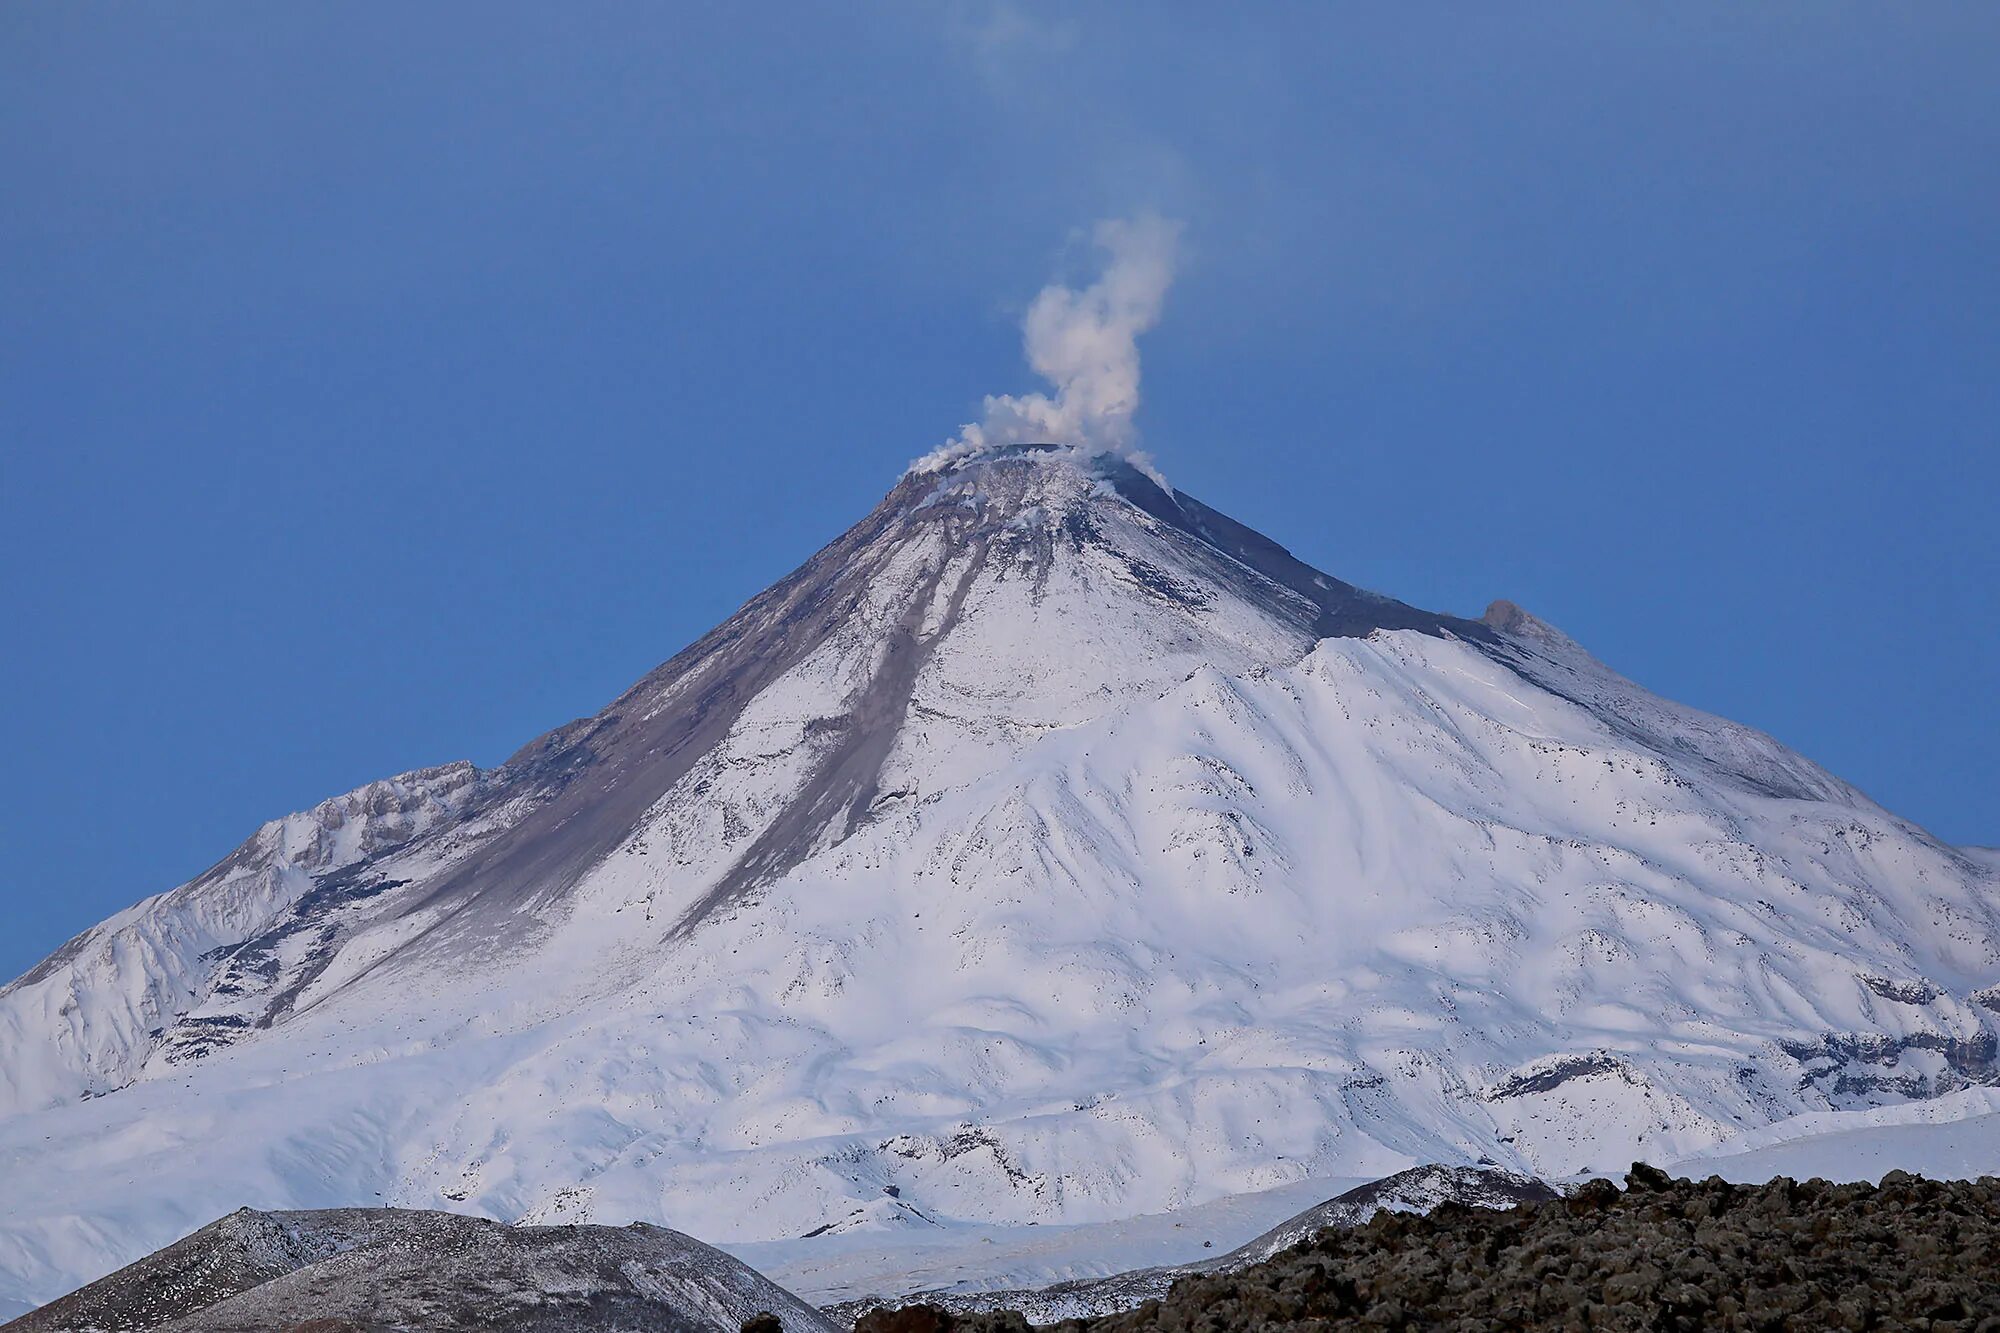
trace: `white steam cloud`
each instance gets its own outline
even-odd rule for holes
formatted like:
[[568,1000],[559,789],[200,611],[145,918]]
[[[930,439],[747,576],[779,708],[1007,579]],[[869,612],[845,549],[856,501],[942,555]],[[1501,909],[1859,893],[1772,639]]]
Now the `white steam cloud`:
[[987,395],[981,421],[965,425],[952,440],[913,464],[912,471],[935,471],[956,459],[998,445],[1047,442],[1069,445],[1087,452],[1117,454],[1151,470],[1137,450],[1134,417],[1140,402],[1140,362],[1136,338],[1158,323],[1175,270],[1182,224],[1150,215],[1097,222],[1092,239],[1109,257],[1099,278],[1081,291],[1058,283],[1044,288],[1030,305],[1023,323],[1024,350],[1031,368],[1054,386],[1054,394]]

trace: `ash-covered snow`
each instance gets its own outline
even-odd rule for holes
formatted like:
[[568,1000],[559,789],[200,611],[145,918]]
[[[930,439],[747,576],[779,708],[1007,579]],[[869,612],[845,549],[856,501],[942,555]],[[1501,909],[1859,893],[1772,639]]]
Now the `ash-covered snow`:
[[660,1222],[719,1243],[940,1236],[961,1228],[1106,1224],[1309,1181],[1481,1161],[1548,1179],[1715,1154],[1767,1127],[1917,1105],[1996,1082],[2000,865],[1936,841],[1768,737],[1657,699],[1531,618],[1433,616],[1313,572],[1270,541],[1110,460],[1014,450],[908,478],[858,526],[594,717],[557,729],[490,773],[462,765],[406,776],[269,827],[210,874],[107,921],[0,994],[0,1301],[46,1300],[241,1205],[277,1210],[385,1203],[535,1222]]

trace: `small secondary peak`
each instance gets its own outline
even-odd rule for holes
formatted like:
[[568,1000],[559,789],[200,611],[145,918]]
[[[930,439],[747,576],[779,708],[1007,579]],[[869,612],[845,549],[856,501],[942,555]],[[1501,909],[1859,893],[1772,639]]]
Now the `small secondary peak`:
[[1480,623],[1495,631],[1516,639],[1528,639],[1555,646],[1576,647],[1574,643],[1563,631],[1529,612],[1509,599],[1495,599],[1480,617]]

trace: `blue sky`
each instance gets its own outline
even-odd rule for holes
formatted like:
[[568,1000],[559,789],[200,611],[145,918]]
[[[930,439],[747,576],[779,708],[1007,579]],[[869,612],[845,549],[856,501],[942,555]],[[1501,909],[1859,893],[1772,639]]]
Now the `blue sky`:
[[976,416],[981,395],[1038,388],[1021,362],[1020,313],[1043,283],[1081,272],[1092,222],[1149,209],[1185,223],[1186,262],[1144,350],[1144,441],[1171,480],[1345,578],[1464,614],[1510,596],[1654,689],[1771,731],[1950,841],[2000,843],[2000,245],[2000,6],[1814,4],[1710,5],[1089,5],[9,5],[0,12],[0,676],[11,744],[0,787],[0,974],[11,975],[101,916],[197,873],[265,820],[390,772],[461,757],[492,764],[543,729],[595,709],[868,509],[909,461]]

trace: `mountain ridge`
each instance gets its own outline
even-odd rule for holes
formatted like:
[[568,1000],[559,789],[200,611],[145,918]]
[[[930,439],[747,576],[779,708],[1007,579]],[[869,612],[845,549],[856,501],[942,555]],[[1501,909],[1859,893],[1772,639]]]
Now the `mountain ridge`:
[[[1386,1175],[1422,1162],[1493,1163],[1544,1177],[1703,1151],[1746,1130],[1813,1113],[1892,1106],[1998,1081],[1989,991],[2000,983],[2000,865],[1941,843],[1764,734],[1657,698],[1516,607],[1466,621],[1345,585],[1120,460],[1046,448],[1000,452],[903,478],[871,514],[595,715],[546,732],[496,769],[423,769],[269,826],[205,876],[109,919],[0,993],[0,1159],[15,1163],[16,1203],[0,1217],[0,1277],[45,1295],[228,1208],[457,1204],[508,1220],[656,1221],[716,1239],[798,1236],[816,1228],[1110,1219],[1314,1176]],[[226,1123],[234,1151],[222,1159],[205,1138]]]
[[443,1329],[508,1327],[574,1331],[661,1328],[694,1333],[735,1333],[748,1318],[763,1312],[779,1320],[781,1333],[834,1333],[835,1326],[820,1313],[733,1259],[687,1236],[653,1226],[514,1228],[446,1213],[383,1209],[260,1212],[245,1208],[215,1221],[136,1263],[2,1326],[13,1333],[62,1333],[110,1328],[185,1333],[231,1333],[326,1325],[344,1329],[393,1327]]

